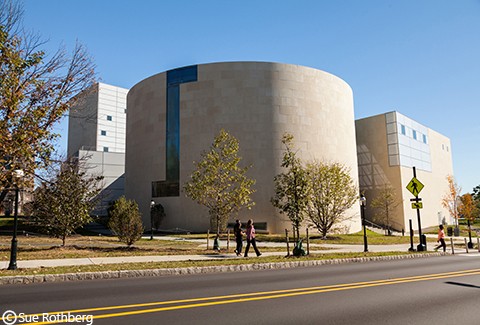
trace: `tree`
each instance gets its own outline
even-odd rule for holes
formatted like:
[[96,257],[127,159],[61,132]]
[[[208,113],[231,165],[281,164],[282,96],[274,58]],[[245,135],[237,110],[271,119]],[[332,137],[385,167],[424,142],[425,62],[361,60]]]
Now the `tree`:
[[458,213],[467,220],[471,222],[475,221],[476,217],[476,207],[475,202],[471,194],[467,193],[461,196],[460,197],[460,203],[462,203],[458,205]]
[[311,190],[309,193],[309,203],[306,210],[308,216],[323,236],[324,238],[334,225],[345,221],[353,217],[346,214],[346,211],[352,207],[358,200],[358,189],[353,179],[350,174],[350,169],[344,165],[338,162],[330,163],[318,161],[307,164],[307,169]]
[[476,206],[473,198],[471,194],[467,193],[460,197],[460,203],[458,207],[458,211],[460,216],[462,216],[467,220],[468,224],[469,241],[468,245],[469,249],[474,247],[472,242],[471,235],[471,227],[470,222],[475,221],[477,215]]
[[246,173],[254,164],[241,169],[238,165],[242,158],[238,156],[240,149],[239,143],[237,139],[226,131],[222,129],[210,147],[209,151],[203,152],[201,156],[204,158],[198,162],[194,162],[195,169],[190,176],[190,180],[184,183],[183,189],[187,196],[198,203],[207,207],[209,211],[211,230],[215,229],[218,235],[226,229],[229,217],[233,214],[237,214],[243,208],[250,209],[255,204],[250,197],[256,190],[250,188],[255,184],[256,180],[247,178]]
[[371,203],[371,208],[379,210],[375,213],[375,217],[374,221],[380,221],[384,225],[389,234],[393,222],[393,218],[397,217],[396,212],[398,206],[404,201],[397,198],[395,187],[385,185],[385,187],[380,191],[380,195],[374,198]]
[[114,234],[118,236],[120,241],[130,246],[140,239],[144,232],[144,228],[141,217],[141,214],[138,210],[138,206],[134,201],[126,200],[125,195],[114,201],[111,211],[110,209],[110,218],[108,226]]
[[310,190],[309,181],[306,169],[303,167],[300,159],[296,157],[296,152],[293,151],[295,145],[292,141],[294,137],[285,132],[281,140],[285,147],[285,151],[282,162],[282,167],[288,168],[287,172],[281,173],[274,177],[275,187],[275,196],[270,199],[273,206],[279,209],[281,213],[286,213],[297,232],[297,238],[299,238],[299,229],[305,217],[305,210],[308,204]]
[[457,207],[458,205],[461,188],[455,181],[453,175],[446,175],[447,185],[447,190],[442,199],[442,206],[447,209],[451,217],[453,217],[456,221],[458,227],[458,220],[459,216]]
[[[41,48],[46,43],[37,35],[25,32],[21,28],[23,13],[22,3],[13,1],[0,0],[0,203],[4,200],[8,190],[13,184],[12,172],[16,169],[22,169],[28,175],[35,175],[35,171],[49,166],[50,157],[54,149],[53,144],[58,135],[53,132],[54,126],[61,120],[72,104],[72,97],[89,87],[95,82],[94,64],[85,47],[79,41],[70,56],[64,47],[60,47],[56,53],[49,57]],[[33,177],[25,177],[23,180],[25,187],[32,187]]]
[[480,217],[480,184],[473,189],[472,198],[474,199],[474,203],[475,207],[474,214],[475,218],[476,218]]
[[150,212],[151,216],[151,222],[153,226],[154,229],[158,230],[160,229],[160,225],[163,220],[166,216],[165,211],[163,206],[159,203],[159,204],[154,205]]
[[51,181],[44,180],[35,191],[33,205],[33,220],[34,224],[45,229],[47,233],[62,240],[63,247],[67,238],[74,230],[83,226],[88,223],[93,221],[89,214],[97,202],[97,197],[101,190],[100,183],[103,178],[102,176],[87,176],[85,172],[80,172],[77,163],[65,163]]
[[473,189],[473,191],[472,196],[475,201],[480,201],[480,185],[479,185],[477,186]]

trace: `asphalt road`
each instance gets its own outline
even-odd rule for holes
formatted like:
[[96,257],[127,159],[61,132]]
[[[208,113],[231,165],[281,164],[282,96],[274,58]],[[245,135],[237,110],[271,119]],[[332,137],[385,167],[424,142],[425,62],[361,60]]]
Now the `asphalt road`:
[[[62,315],[56,312],[63,312],[63,317],[84,316],[83,324],[343,324],[480,324],[480,254],[463,255],[355,264],[348,264],[263,271],[143,278],[131,278],[93,281],[2,286],[0,290],[0,313],[11,310],[18,314],[36,314],[37,321],[62,319]],[[24,319],[18,318],[16,324],[21,324]],[[5,319],[11,324],[13,320]]]

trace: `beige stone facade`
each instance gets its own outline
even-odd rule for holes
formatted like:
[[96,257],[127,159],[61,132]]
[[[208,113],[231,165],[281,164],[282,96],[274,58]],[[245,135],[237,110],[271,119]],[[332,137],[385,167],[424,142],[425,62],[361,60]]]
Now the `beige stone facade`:
[[[157,74],[138,83],[128,92],[127,103],[126,168],[125,174],[126,197],[137,202],[143,215],[144,224],[149,228],[149,206],[151,199],[165,207],[167,217],[162,224],[161,229],[181,228],[196,231],[205,231],[210,227],[206,208],[195,203],[180,191],[178,196],[158,197],[151,188],[160,182],[168,183],[166,155],[167,147],[167,107],[176,98],[167,91],[177,91],[179,112],[178,139],[179,152],[178,163],[178,181],[180,189],[194,169],[193,161],[199,160],[201,152],[208,149],[214,138],[223,127],[239,140],[243,165],[254,163],[248,175],[256,180],[256,193],[252,196],[256,204],[250,211],[243,211],[236,217],[245,222],[252,217],[257,224],[263,224],[270,233],[284,233],[285,228],[291,229],[291,224],[269,203],[274,191],[273,177],[282,171],[281,164],[283,150],[280,139],[285,131],[293,135],[299,157],[306,161],[316,158],[340,162],[351,168],[352,176],[357,183],[358,177],[352,90],[344,81],[333,75],[319,70],[295,65],[263,62],[228,62],[199,65]],[[351,232],[361,230],[359,205],[347,212],[354,218],[343,226]]]
[[378,196],[381,189],[389,185],[395,188],[398,198],[404,200],[396,212],[396,216],[393,221],[393,229],[409,231],[409,219],[412,219],[413,228],[418,230],[417,211],[412,206],[410,199],[415,197],[406,187],[413,177],[413,166],[416,170],[416,178],[425,186],[418,196],[422,199],[423,207],[420,211],[421,223],[422,228],[437,225],[442,222],[452,223],[446,209],[442,207],[441,200],[447,189],[446,175],[453,174],[453,170],[450,140],[444,136],[397,112],[388,113],[362,119],[356,121],[356,131],[359,173],[360,189],[365,191],[365,196],[367,200],[366,218],[374,221],[376,211],[370,208],[371,200]]

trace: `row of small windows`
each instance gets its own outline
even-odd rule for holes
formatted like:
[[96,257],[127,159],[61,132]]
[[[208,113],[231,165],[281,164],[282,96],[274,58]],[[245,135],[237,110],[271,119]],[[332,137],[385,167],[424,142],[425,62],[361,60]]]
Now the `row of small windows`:
[[[447,145],[446,147],[446,151],[448,152],[449,151],[449,147]],[[445,147],[442,143],[442,150],[445,150]]]
[[[413,138],[420,141],[420,139],[418,139],[418,136],[421,135],[422,137],[421,141],[423,141],[423,143],[427,144],[427,138],[425,134],[422,134],[416,131],[417,130],[412,130],[413,132]],[[406,135],[406,129],[405,125],[401,124],[401,133],[404,135]]]

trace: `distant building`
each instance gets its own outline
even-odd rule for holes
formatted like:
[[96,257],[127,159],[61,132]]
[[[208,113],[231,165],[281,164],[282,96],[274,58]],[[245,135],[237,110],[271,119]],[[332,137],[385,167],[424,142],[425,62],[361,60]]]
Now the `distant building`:
[[91,174],[104,176],[104,189],[101,194],[101,200],[92,214],[99,215],[105,215],[109,203],[124,194],[125,137],[126,123],[126,98],[128,90],[123,88],[113,86],[102,83],[98,83],[86,91],[86,97],[77,96],[75,104],[70,111],[68,137],[68,157],[87,158],[86,171]]
[[370,204],[373,198],[379,196],[379,191],[387,185],[396,188],[397,198],[404,200],[397,210],[397,216],[393,221],[393,228],[400,231],[409,229],[409,219],[412,219],[413,228],[418,229],[417,210],[413,208],[410,199],[415,197],[406,187],[413,178],[413,166],[416,170],[416,178],[425,186],[418,195],[424,208],[420,210],[422,228],[439,224],[443,222],[453,223],[446,209],[442,207],[441,200],[447,189],[446,175],[453,174],[453,169],[450,139],[415,121],[396,111],[361,119],[355,121],[359,173],[360,189],[365,191],[365,195],[367,199],[366,218],[370,220],[374,220],[376,211],[370,208]]

